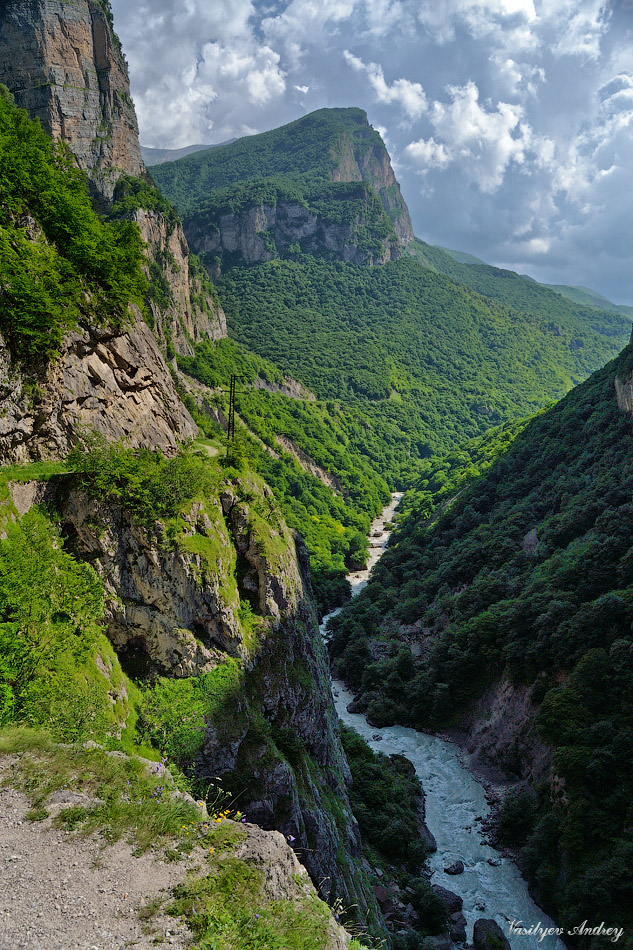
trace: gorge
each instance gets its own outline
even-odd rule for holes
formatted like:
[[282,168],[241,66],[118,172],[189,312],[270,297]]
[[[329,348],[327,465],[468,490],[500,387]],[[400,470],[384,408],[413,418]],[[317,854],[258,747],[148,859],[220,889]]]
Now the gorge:
[[[18,844],[20,821],[79,848],[77,832],[103,844],[126,836],[165,866],[182,862],[159,906],[182,923],[188,945],[233,950],[358,950],[360,943],[398,950],[447,949],[473,941],[479,950],[561,945],[509,931],[509,921],[549,924],[539,905],[568,931],[587,918],[628,927],[633,907],[631,817],[632,552],[631,313],[585,295],[570,297],[513,272],[462,260],[417,239],[383,139],[360,108],[320,109],[283,126],[156,165],[151,178],[142,160],[127,68],[107,0],[6,0],[0,12],[0,756]],[[509,789],[494,823],[501,845],[519,854],[537,905],[512,860],[479,838],[488,807],[480,783],[463,765],[471,757],[508,773]],[[423,785],[427,823],[438,850],[424,859],[416,774]],[[374,799],[389,835],[383,851],[366,831]],[[469,931],[462,935],[453,905],[426,884],[456,890]],[[339,718],[367,741],[350,754]],[[481,918],[495,920],[501,932],[476,933]],[[18,919],[14,930],[29,948],[32,932]],[[384,878],[408,917],[402,928]],[[598,934],[571,946],[603,950]],[[460,736],[465,753],[437,733]],[[324,624],[335,678],[332,696]],[[134,919],[153,916],[138,903]],[[238,379],[234,405],[226,391]]]
[[[481,918],[494,919],[508,939],[513,950],[525,947],[535,950],[540,946],[556,950],[563,950],[564,944],[555,936],[541,936],[543,930],[555,930],[556,926],[530,897],[527,883],[510,857],[504,856],[488,844],[482,823],[489,819],[490,807],[484,788],[469,769],[461,748],[443,738],[399,726],[376,727],[370,724],[362,713],[350,711],[354,697],[343,683],[334,679],[332,685],[337,713],[341,721],[355,730],[374,750],[383,754],[404,756],[411,762],[421,783],[424,794],[425,824],[435,840],[437,849],[427,861],[432,872],[431,883],[451,890],[463,900],[462,912],[466,920],[468,941],[472,943],[474,923]],[[386,549],[392,532],[384,526],[391,522],[402,496],[395,492],[392,501],[372,524],[369,538],[375,539],[367,570],[349,575],[353,596],[357,596],[369,580],[371,571]],[[535,934],[531,937],[512,933],[509,924],[520,922],[527,929],[534,928]],[[465,868],[460,875],[448,875],[444,869],[460,861]],[[327,643],[329,615],[322,620],[321,631]],[[511,795],[513,790],[506,788],[501,793]]]

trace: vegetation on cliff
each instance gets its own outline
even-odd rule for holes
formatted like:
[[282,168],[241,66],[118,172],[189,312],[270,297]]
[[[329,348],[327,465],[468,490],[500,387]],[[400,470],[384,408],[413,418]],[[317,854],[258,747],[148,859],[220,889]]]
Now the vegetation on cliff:
[[[278,129],[190,155],[179,161],[156,166],[151,173],[161,188],[182,212],[187,237],[212,272],[243,261],[244,248],[235,247],[234,227],[252,210],[259,210],[258,223],[250,222],[249,244],[260,238],[259,257],[295,256],[303,250],[334,260],[340,259],[345,243],[345,253],[364,263],[379,263],[401,253],[397,234],[411,236],[409,215],[390,166],[389,157],[380,136],[369,124],[362,109],[322,109]],[[262,218],[280,204],[293,210],[286,219],[267,226]],[[225,247],[224,230],[228,225],[232,235]]]
[[[366,554],[366,536],[370,523],[389,498],[387,484],[361,452],[366,421],[335,404],[294,397],[252,386],[257,382],[273,389],[283,387],[285,381],[280,369],[230,339],[213,344],[206,342],[197,345],[195,357],[178,357],[178,367],[217,392],[204,398],[207,409],[216,408],[227,411],[225,386],[232,373],[240,376],[236,405],[239,416],[249,429],[239,428],[240,438],[252,465],[272,487],[288,524],[301,534],[310,552],[313,585],[319,609],[324,613],[343,602],[349,595],[349,585],[344,577],[355,564],[364,562]],[[211,435],[219,435],[219,429],[204,414],[196,412],[192,399],[187,399],[188,404],[200,425]]]
[[336,174],[342,170],[341,163],[347,160],[352,162],[369,158],[371,151],[386,153],[381,137],[368,123],[366,114],[359,108],[323,109],[269,132],[242,138],[226,145],[195,153],[177,161],[154,166],[152,176],[160,188],[184,214],[197,210],[212,192],[242,183],[257,182],[245,186],[258,188],[278,180],[296,185],[295,197],[299,198],[303,187],[308,183],[314,185],[327,181],[333,182]]
[[626,341],[622,327],[616,337],[594,330],[584,318],[569,311],[554,324],[551,317],[513,309],[482,296],[409,258],[372,269],[343,263],[333,264],[303,255],[297,262],[288,260],[232,269],[217,281],[232,336],[311,388],[320,399],[350,407],[363,421],[352,438],[378,472],[400,486],[419,470],[420,459],[441,453],[507,419],[524,417],[561,395],[613,355]]
[[32,122],[24,111],[16,108],[6,90],[0,90],[0,180],[3,184],[0,199],[0,329],[14,354],[22,360],[39,360],[58,355],[65,335],[82,320],[119,327],[128,320],[130,303],[142,305],[147,286],[142,270],[142,246],[137,226],[127,221],[105,222],[94,211],[86,191],[86,180],[63,145],[54,145],[37,122]]
[[540,788],[537,809],[518,824],[511,814],[505,816],[506,837],[514,833],[540,895],[564,927],[587,917],[633,922],[624,908],[633,906],[629,868],[633,849],[630,826],[633,677],[631,540],[633,473],[633,434],[630,414],[617,407],[615,380],[629,381],[633,365],[631,347],[551,409],[532,420],[481,478],[463,490],[435,515],[427,497],[412,506],[397,535],[397,543],[386,552],[366,590],[333,621],[333,650],[340,673],[365,697],[372,720],[434,727],[451,723],[501,674],[531,687],[532,700],[539,706],[538,727],[544,739],[555,748],[555,772],[563,780],[561,796],[551,796],[549,787]]

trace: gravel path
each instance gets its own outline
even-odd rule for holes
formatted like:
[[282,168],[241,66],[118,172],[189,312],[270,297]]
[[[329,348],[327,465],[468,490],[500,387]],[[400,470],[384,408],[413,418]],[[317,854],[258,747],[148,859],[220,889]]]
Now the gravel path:
[[[0,788],[0,950],[116,950],[127,947],[143,950],[155,950],[156,938],[163,938],[162,945],[183,950],[191,938],[190,931],[169,916],[155,915],[148,926],[138,919],[138,910],[153,898],[166,895],[184,876],[192,862],[166,862],[150,854],[135,857],[129,844],[123,841],[105,846],[98,837],[79,838],[66,831],[53,828],[51,818],[38,822],[25,820],[29,805],[26,796],[11,788]],[[0,779],[9,764],[8,758],[0,761]]]

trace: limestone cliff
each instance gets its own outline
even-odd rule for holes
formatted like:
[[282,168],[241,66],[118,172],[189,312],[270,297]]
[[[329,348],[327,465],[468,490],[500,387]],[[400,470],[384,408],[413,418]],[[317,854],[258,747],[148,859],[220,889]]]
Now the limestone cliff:
[[[168,348],[170,343],[176,352],[183,355],[193,355],[193,344],[205,338],[213,340],[226,338],[226,319],[217,295],[204,269],[193,261],[182,227],[179,222],[171,223],[160,212],[138,208],[131,217],[138,225],[147,247],[147,275],[150,280],[150,294],[148,304],[159,340]],[[151,292],[156,281],[165,285],[165,292],[161,299]]]
[[[117,184],[122,178],[146,176],[138,136],[138,125],[130,91],[127,65],[114,27],[108,0],[77,0],[71,4],[53,0],[36,0],[26,3],[10,0],[0,6],[0,82],[7,86],[18,105],[39,121],[52,139],[66,141],[80,168],[87,173],[93,195],[103,211],[109,211],[117,192]],[[148,300],[161,344],[171,344],[178,353],[191,353],[191,343],[205,337],[216,339],[226,336],[225,316],[211,285],[190,268],[189,249],[179,221],[168,219],[162,211],[148,211],[140,207],[127,215],[138,223],[147,248],[148,275],[163,284],[163,293]]]
[[404,247],[413,240],[411,220],[382,139],[361,109],[323,109],[275,130],[196,153],[152,169],[155,180],[183,213],[187,238],[213,274],[236,264],[262,262],[280,256],[305,253],[358,264],[379,265],[401,257]]
[[61,358],[41,369],[38,375],[26,375],[23,367],[14,361],[0,335],[0,462],[22,462],[42,458],[61,458],[67,454],[74,441],[78,427],[87,427],[100,432],[109,440],[124,439],[131,445],[174,451],[179,443],[197,434],[197,427],[180,400],[156,342],[147,324],[138,315],[135,322],[124,331],[115,332],[86,325],[66,338]]
[[142,525],[124,509],[76,491],[62,492],[57,501],[67,543],[77,556],[89,561],[102,577],[108,594],[107,631],[125,668],[139,676],[155,672],[182,677],[203,673],[228,660],[240,663],[241,687],[231,698],[231,705],[208,720],[204,746],[196,764],[198,778],[212,780],[219,775],[252,821],[292,837],[295,850],[324,898],[358,908],[360,919],[377,918],[376,905],[360,869],[361,843],[345,787],[351,778],[340,740],[330,688],[326,657],[311,599],[308,556],[302,541],[287,528],[266,485],[254,474],[225,475],[214,494],[190,504],[175,525]]
[[0,7],[0,82],[7,86],[14,96],[17,104],[39,120],[46,131],[54,138],[68,142],[81,168],[88,173],[96,196],[102,199],[111,199],[117,178],[123,173],[139,175],[143,169],[135,110],[130,96],[127,66],[117,38],[113,31],[109,4],[103,0],[75,0],[71,3],[58,0],[6,0]]
[[213,276],[217,276],[223,266],[235,263],[255,263],[268,261],[300,249],[301,252],[357,264],[379,265],[402,257],[402,249],[394,230],[377,204],[375,192],[361,181],[355,188],[331,193],[330,208],[324,211],[311,204],[281,199],[273,203],[257,203],[238,213],[223,209],[211,218],[205,215],[189,217],[186,222],[187,236]]
[[341,182],[364,181],[372,185],[391,221],[401,244],[406,247],[414,238],[412,224],[409,212],[393,170],[389,154],[380,135],[369,125],[366,115],[362,113],[363,118],[359,120],[352,133],[342,136],[338,145],[338,161],[332,173],[332,180]]

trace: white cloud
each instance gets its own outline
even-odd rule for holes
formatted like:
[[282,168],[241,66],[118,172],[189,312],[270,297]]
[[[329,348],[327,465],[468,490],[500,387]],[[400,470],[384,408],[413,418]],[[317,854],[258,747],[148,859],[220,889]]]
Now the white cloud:
[[360,106],[387,140],[417,232],[427,240],[471,251],[484,259],[527,270],[552,282],[587,283],[623,301],[633,298],[630,222],[633,216],[633,5],[630,0],[216,0],[112,0],[116,24],[127,56],[144,144],[166,147],[219,141],[285,124],[309,107]]
[[475,182],[483,192],[492,193],[500,187],[507,167],[511,162],[522,164],[532,140],[531,128],[523,120],[523,109],[519,106],[501,102],[489,112],[479,104],[479,89],[473,81],[463,86],[447,88],[452,101],[448,104],[435,100],[430,110],[430,118],[438,139],[422,140],[408,144],[406,151],[410,158],[420,166],[443,168],[458,161],[465,177]]
[[421,139],[408,144],[405,149],[406,154],[410,157],[421,172],[425,173],[431,169],[436,168],[445,168],[453,160],[453,156],[443,143],[437,143],[433,137],[428,140]]
[[387,105],[398,104],[412,120],[418,118],[426,111],[427,101],[422,85],[401,77],[390,84],[385,80],[383,69],[380,64],[372,62],[366,64],[347,49],[343,54],[347,63],[357,72],[365,72],[378,102]]

